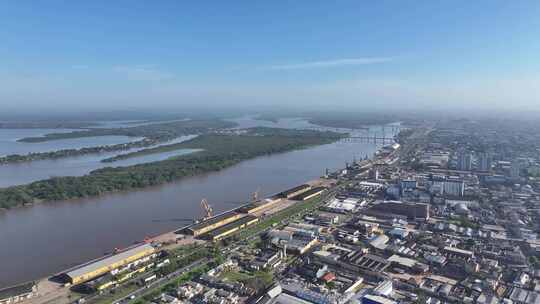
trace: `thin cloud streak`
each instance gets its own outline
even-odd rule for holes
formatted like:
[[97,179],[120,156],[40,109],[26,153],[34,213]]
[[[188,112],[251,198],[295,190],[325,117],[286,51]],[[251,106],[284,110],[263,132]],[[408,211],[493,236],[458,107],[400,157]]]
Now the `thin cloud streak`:
[[317,61],[301,63],[297,64],[277,65],[265,67],[262,69],[269,70],[289,70],[302,69],[323,68],[340,67],[344,66],[363,65],[368,65],[373,64],[384,63],[392,61],[394,59],[391,57],[363,57],[361,58],[352,58],[338,59],[322,61]]
[[174,75],[171,73],[163,71],[159,69],[154,65],[134,65],[132,66],[116,66],[112,67],[113,71],[122,75],[126,77],[131,80],[142,81],[154,81],[158,82],[160,81],[173,79]]

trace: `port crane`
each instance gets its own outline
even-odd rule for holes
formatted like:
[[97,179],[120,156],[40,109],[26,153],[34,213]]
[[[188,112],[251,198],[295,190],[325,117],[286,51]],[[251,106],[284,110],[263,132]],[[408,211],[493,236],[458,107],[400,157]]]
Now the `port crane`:
[[259,201],[259,199],[260,187],[258,187],[256,191],[252,193],[252,202],[254,203],[258,201]]
[[206,199],[202,199],[201,203],[200,203],[202,208],[205,213],[204,219],[207,219],[212,217],[213,215],[213,210],[211,206],[209,205],[207,200]]

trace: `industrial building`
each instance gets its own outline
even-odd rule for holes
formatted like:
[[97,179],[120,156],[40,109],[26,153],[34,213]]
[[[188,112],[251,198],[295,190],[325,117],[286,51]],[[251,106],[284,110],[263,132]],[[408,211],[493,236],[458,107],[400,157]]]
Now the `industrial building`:
[[269,208],[273,206],[277,203],[281,201],[281,198],[276,196],[277,197],[273,197],[266,199],[262,201],[251,203],[243,206],[237,209],[238,212],[250,214],[256,213],[265,209]]
[[213,241],[217,241],[222,239],[235,232],[245,227],[253,224],[258,222],[258,218],[254,216],[250,215],[246,215],[235,221],[222,226],[209,232],[205,236],[209,239]]
[[107,289],[122,283],[130,279],[136,275],[143,273],[153,266],[154,266],[154,263],[151,263],[144,266],[134,269],[130,269],[117,274],[108,273],[102,276],[96,278],[81,285],[81,291],[90,293]]
[[289,199],[299,195],[311,189],[312,188],[311,186],[307,184],[304,184],[284,191],[278,194],[281,197]]
[[361,251],[357,251],[346,256],[342,264],[342,267],[356,271],[369,271],[375,273],[379,273],[383,271],[390,266],[390,262],[383,258],[372,254],[365,254]]
[[396,304],[397,302],[387,298],[381,296],[368,294],[370,295],[365,295],[362,299],[362,304]]
[[467,250],[457,248],[448,246],[445,246],[443,250],[445,254],[446,254],[451,257],[466,259],[473,258],[474,256],[474,252]]
[[320,195],[322,192],[326,190],[326,188],[324,187],[315,187],[291,198],[293,200],[301,201],[305,201]]
[[424,273],[428,271],[429,270],[429,266],[425,264],[419,262],[413,259],[403,257],[396,255],[392,255],[392,256],[388,258],[388,261],[395,267],[406,270],[413,273]]
[[119,268],[128,265],[146,257],[153,255],[155,252],[155,248],[149,244],[142,244],[130,248],[119,253],[89,262],[62,274],[61,278],[67,282],[76,285],[93,279]]
[[362,200],[354,198],[348,198],[340,200],[341,199],[334,198],[333,200],[329,202],[324,206],[321,209],[335,213],[343,213],[343,214],[352,212],[358,208],[366,205],[368,203],[364,200]]
[[429,220],[430,211],[430,207],[428,204],[420,203],[406,203],[398,201],[386,201],[375,204],[364,212],[364,214],[384,217],[401,216],[411,220],[417,220],[415,219],[425,220]]
[[0,304],[5,304],[18,303],[26,300],[31,298],[37,294],[37,287],[34,282],[30,282],[14,286],[5,288],[0,290]]
[[232,211],[230,211],[214,217],[213,217],[198,223],[192,225],[188,227],[183,231],[186,233],[192,235],[196,237],[202,235],[220,227],[235,221],[243,217],[245,215],[243,214]]

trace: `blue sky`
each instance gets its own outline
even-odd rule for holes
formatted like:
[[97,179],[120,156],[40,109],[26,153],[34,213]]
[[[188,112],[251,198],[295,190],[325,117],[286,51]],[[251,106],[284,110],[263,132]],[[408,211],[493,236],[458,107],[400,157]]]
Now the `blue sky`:
[[158,106],[207,105],[287,105],[340,106],[344,108],[387,107],[488,107],[540,109],[540,1],[201,1],[52,1],[4,1],[0,3],[0,83],[0,103],[13,107],[35,106],[46,107]]

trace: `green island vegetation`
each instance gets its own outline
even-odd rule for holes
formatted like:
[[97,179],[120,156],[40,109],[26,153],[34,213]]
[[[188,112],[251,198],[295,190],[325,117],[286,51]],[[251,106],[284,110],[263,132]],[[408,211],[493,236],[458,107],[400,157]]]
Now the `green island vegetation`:
[[[310,137],[333,138],[340,135],[332,132],[320,132],[308,130],[296,130],[273,128],[258,127],[256,128],[252,128],[240,131],[243,135],[260,136],[284,136],[288,137],[293,136],[306,137]],[[161,146],[123,154],[101,160],[104,162],[112,162],[126,159],[134,157],[138,157],[151,154],[167,152],[183,149],[210,149],[213,147],[205,144],[205,148],[201,148],[201,143],[196,141],[185,142]]]
[[52,133],[37,137],[29,137],[23,138],[17,141],[32,143],[63,139],[103,136],[125,136],[134,137],[157,138],[164,138],[169,139],[184,135],[193,134],[198,134],[214,130],[234,127],[236,123],[219,119],[198,119],[196,120],[182,120],[169,122],[144,125],[130,127],[114,128],[98,128],[62,133]]
[[0,208],[8,208],[47,201],[55,201],[97,196],[107,193],[137,189],[155,185],[159,185],[186,177],[213,171],[217,171],[236,164],[244,160],[264,155],[283,152],[334,142],[346,135],[332,132],[302,131],[281,129],[255,128],[241,135],[219,134],[204,134],[185,142],[174,145],[179,149],[199,149],[203,151],[171,158],[166,160],[123,167],[109,167],[96,170],[84,176],[72,177],[56,177],[31,183],[26,185],[14,186],[0,189]]
[[77,149],[64,149],[47,152],[35,152],[22,155],[20,154],[13,154],[1,157],[0,158],[0,164],[18,163],[31,161],[49,159],[54,159],[92,154],[105,152],[122,151],[129,150],[129,149],[146,147],[158,144],[162,142],[162,140],[153,138],[146,138],[136,141],[112,145],[106,145],[90,147],[86,147]]
[[47,152],[38,152],[21,155],[22,154],[14,154],[0,157],[0,165],[4,164],[25,162],[37,160],[54,159],[106,152],[120,151],[124,151],[135,148],[142,148],[156,145],[171,140],[180,136],[195,134],[202,134],[219,129],[234,127],[236,123],[215,119],[202,119],[198,120],[182,120],[145,125],[121,128],[79,130],[67,133],[53,133],[38,137],[30,137],[21,139],[18,141],[31,143],[62,139],[101,136],[106,136],[117,135],[135,137],[143,137],[142,140],[119,144],[79,148],[80,149],[65,149]]
[[99,124],[95,122],[71,121],[16,121],[5,121],[0,123],[0,129],[78,129],[98,126]]

